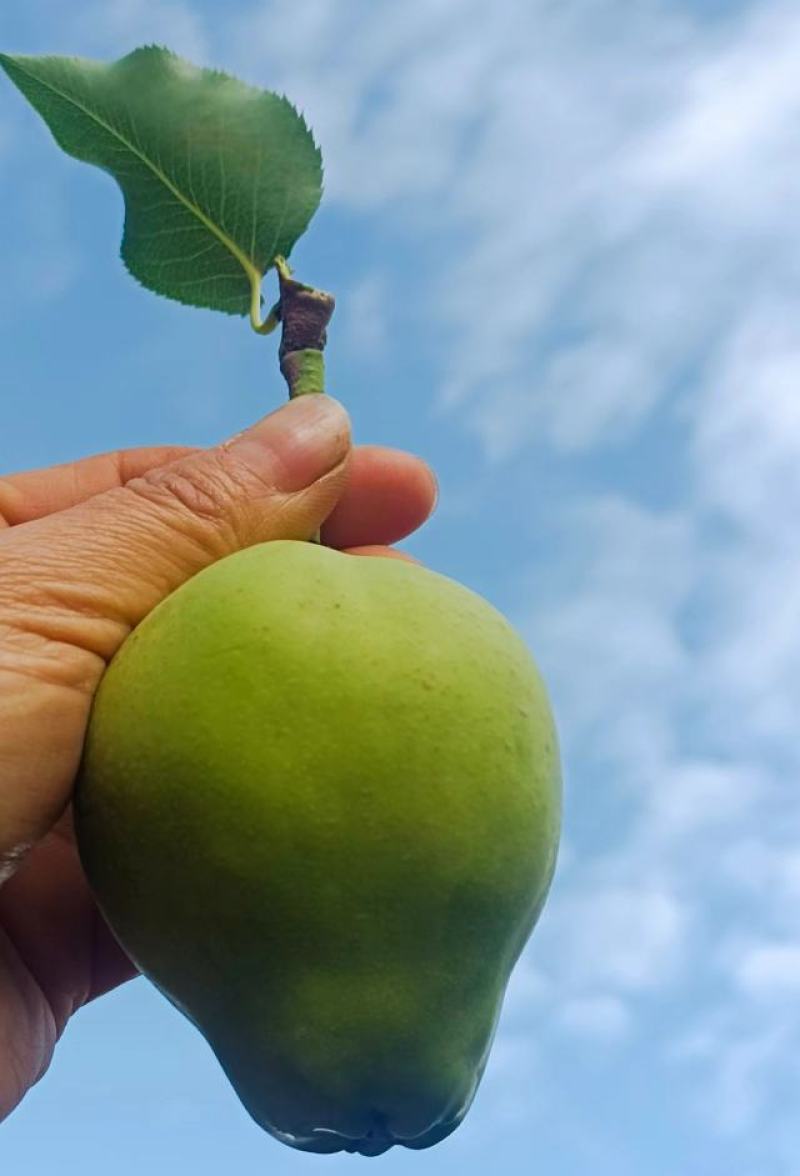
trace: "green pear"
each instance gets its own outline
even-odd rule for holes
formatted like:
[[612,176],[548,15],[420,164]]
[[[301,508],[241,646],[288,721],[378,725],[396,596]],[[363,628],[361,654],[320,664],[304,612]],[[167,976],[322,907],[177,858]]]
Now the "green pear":
[[278,540],[247,549],[205,569],[160,604],[126,641],[104,676],[93,711],[76,802],[78,844],[91,885],[116,936],[139,968],[204,1034],[251,1116],[277,1139],[305,1151],[379,1154],[394,1144],[423,1149],[448,1135],[463,1120],[483,1072],[510,972],[541,910],[554,869],[560,822],[560,777],[556,734],[544,688],[526,646],[504,618],[482,598],[447,578],[405,561],[347,555],[310,543]]

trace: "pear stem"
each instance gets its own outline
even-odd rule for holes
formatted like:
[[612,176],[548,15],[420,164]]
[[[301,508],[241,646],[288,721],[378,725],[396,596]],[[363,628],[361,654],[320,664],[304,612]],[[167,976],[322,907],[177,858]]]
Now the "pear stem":
[[277,257],[275,263],[279,279],[280,299],[270,313],[282,324],[282,335],[279,353],[280,368],[288,384],[290,398],[307,393],[323,393],[325,380],[323,352],[327,339],[327,328],[335,307],[335,301],[332,295],[304,284],[291,277],[291,270],[283,257]]
[[[335,300],[332,295],[299,282],[290,276],[292,272],[284,257],[278,256],[274,262],[278,273],[280,297],[271,310],[267,321],[281,322],[282,336],[279,351],[280,370],[287,382],[290,399],[309,393],[325,393],[325,370],[323,352],[327,339],[327,328],[335,308]],[[311,540],[318,543],[321,537],[318,532]]]

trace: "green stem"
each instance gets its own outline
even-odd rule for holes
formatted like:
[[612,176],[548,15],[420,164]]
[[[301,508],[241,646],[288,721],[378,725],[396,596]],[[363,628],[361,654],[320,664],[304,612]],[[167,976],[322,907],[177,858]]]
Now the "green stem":
[[251,296],[250,319],[251,325],[256,333],[267,335],[273,332],[279,324],[279,318],[277,313],[278,303],[271,309],[266,319],[262,321],[260,317],[261,309],[261,274],[255,271],[250,275],[251,283]]
[[323,393],[325,381],[324,357],[321,351],[313,349],[288,352],[281,361],[281,369],[287,381],[290,398],[309,393]]

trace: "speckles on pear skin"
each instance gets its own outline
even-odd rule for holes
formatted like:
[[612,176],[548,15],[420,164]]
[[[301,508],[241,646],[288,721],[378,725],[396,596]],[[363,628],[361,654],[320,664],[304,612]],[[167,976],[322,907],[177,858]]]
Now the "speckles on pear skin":
[[247,549],[199,573],[146,619],[106,675],[97,698],[79,792],[79,839],[87,871],[113,929],[144,971],[208,1036],[252,1117],[278,1138],[309,1150],[370,1150],[364,1135],[380,1118],[409,1147],[430,1146],[456,1125],[475,1092],[511,966],[543,905],[558,840],[560,792],[556,735],[543,687],[524,643],[492,606],[451,580],[402,561],[356,558],[308,543],[278,541]]

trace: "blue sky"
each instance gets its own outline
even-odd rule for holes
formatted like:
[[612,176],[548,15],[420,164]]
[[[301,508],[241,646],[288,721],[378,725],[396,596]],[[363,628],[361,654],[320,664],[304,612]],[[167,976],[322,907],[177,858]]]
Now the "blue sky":
[[[438,515],[406,546],[420,558],[486,594],[525,633],[551,687],[567,773],[564,847],[550,902],[514,976],[486,1077],[466,1123],[431,1152],[394,1151],[374,1162],[389,1171],[625,1176],[797,1176],[800,1150],[800,819],[797,708],[800,674],[800,166],[800,12],[793,1],[550,0],[323,0],[205,3],[182,0],[4,0],[0,23],[3,50],[114,58],[150,40],[288,95],[307,113],[327,160],[324,204],[292,258],[299,276],[337,293],[328,364],[331,390],[350,407],[357,440],[403,445],[427,457],[441,477]],[[118,261],[122,201],[111,179],[63,156],[10,83],[0,85],[0,233],[3,259],[0,469],[5,472],[142,442],[213,443],[277,404],[283,395],[272,342],[255,337],[243,321],[175,305],[139,289]],[[48,1074],[0,1134],[4,1165],[27,1176],[308,1171],[355,1169],[369,1160],[303,1157],[272,1141],[248,1121],[199,1035],[141,979],[76,1016]]]

